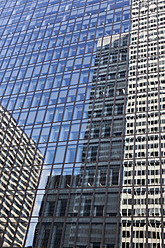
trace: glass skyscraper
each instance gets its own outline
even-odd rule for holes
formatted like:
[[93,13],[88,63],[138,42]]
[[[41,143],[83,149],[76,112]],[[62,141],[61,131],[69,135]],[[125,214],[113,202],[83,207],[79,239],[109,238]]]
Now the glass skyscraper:
[[0,7],[0,247],[55,248],[165,248],[164,234],[165,212],[165,96],[165,1],[158,0],[14,0],[0,0]]

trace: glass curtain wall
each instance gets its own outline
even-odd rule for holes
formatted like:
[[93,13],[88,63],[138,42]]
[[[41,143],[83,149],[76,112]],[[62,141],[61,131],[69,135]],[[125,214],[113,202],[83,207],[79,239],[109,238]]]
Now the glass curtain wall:
[[165,11],[164,2],[160,0],[141,1],[117,0],[9,0],[5,1],[1,0],[0,5],[0,247],[67,248],[71,247],[82,248],[88,247],[93,248],[134,248],[155,248],[164,247],[164,150],[165,144],[164,97],[164,19]]

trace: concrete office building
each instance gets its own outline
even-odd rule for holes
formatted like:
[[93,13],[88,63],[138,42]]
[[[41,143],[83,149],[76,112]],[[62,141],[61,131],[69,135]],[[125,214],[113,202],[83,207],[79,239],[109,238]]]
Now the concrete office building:
[[22,247],[29,220],[31,215],[35,197],[35,193],[37,189],[38,182],[41,171],[42,159],[43,159],[42,155],[36,146],[34,141],[28,138],[26,134],[18,127],[16,122],[9,113],[0,106],[0,141],[1,145],[0,158],[0,204],[0,216],[1,220],[0,227],[0,239],[2,247]]

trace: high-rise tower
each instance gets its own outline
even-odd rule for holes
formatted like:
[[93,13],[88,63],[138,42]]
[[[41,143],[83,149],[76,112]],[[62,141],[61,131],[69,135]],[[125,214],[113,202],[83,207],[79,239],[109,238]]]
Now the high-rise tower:
[[164,73],[164,43],[165,43],[163,22],[164,8],[164,3],[161,1],[132,1],[132,23],[131,38],[129,50],[129,56],[130,60],[129,65],[128,94],[126,112],[125,147],[123,165],[123,181],[121,199],[121,224],[122,228],[121,237],[121,241],[122,247],[130,247],[130,243],[134,244],[134,247],[164,247],[164,168],[165,164],[164,157],[164,93],[165,86]]

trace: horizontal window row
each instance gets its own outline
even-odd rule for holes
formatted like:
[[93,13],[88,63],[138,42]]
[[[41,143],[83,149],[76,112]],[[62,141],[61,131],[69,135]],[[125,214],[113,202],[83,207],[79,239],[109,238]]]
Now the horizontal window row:
[[[68,57],[65,69],[66,71],[69,70],[84,67],[82,60],[83,56],[79,56],[83,54],[84,54],[84,58],[86,56],[90,56],[91,51],[94,59],[96,55],[95,56],[97,42],[94,43],[94,48],[93,46],[93,42],[88,42],[85,44],[86,43],[81,43],[77,45],[66,46],[61,48],[56,48],[55,51],[53,49],[51,50],[36,52],[32,53],[28,53],[24,55],[19,55],[17,58],[16,56],[8,57],[4,59],[0,59],[1,70],[13,68],[14,67],[15,68],[19,66],[23,66],[27,65],[31,67],[35,64],[52,60],[65,58]],[[95,61],[95,66],[99,66],[103,68],[109,63],[112,64],[112,69],[114,65],[114,63],[122,63],[127,61],[127,49],[123,49],[119,50],[119,55],[117,49],[115,55],[112,50],[109,56],[109,49],[107,49],[107,53],[104,57],[104,54],[99,55],[99,51]],[[79,57],[79,65],[74,64],[74,67],[73,64],[74,58],[68,58],[76,55],[78,59]],[[91,60],[91,65],[93,64]],[[85,55],[84,53],[85,50]]]
[[[39,78],[28,80],[23,80],[25,81],[18,80],[14,83],[10,82],[3,84],[0,85],[0,96],[7,95],[13,95],[26,92],[30,92],[39,91],[44,89],[57,88],[62,88],[71,85],[77,85],[79,82],[79,85],[87,84],[87,82],[92,82],[93,76],[93,68],[91,68],[89,73],[90,70],[73,71],[71,75],[70,71],[69,73],[59,74],[57,72],[55,76],[49,76],[47,75]],[[88,75],[88,73],[89,74],[89,78]]]
[[[63,103],[69,104],[68,106],[72,103],[70,102],[75,102],[75,104],[82,104],[82,101],[86,101],[90,98],[91,86],[86,87],[73,88],[59,91],[53,90],[50,93],[49,91],[41,93],[40,92],[33,94],[24,95],[20,95],[17,97],[3,97],[1,103],[3,107],[10,111],[12,110],[23,109],[34,108],[32,107],[50,106],[56,104],[65,104]],[[103,111],[104,112],[104,116],[111,115],[113,114],[113,105],[112,101],[116,100],[116,104],[114,114],[123,114],[123,110],[124,110],[123,106],[124,102],[124,97],[120,98],[117,96],[116,98],[109,94],[109,92],[103,97],[101,97],[96,95],[95,99],[92,96],[91,99],[94,99],[96,105],[97,103],[97,109],[93,112],[94,117],[101,117]],[[105,101],[106,108],[103,110],[101,104],[100,106],[99,102],[101,99]],[[92,105],[94,104],[90,104],[89,109],[89,117],[91,117],[92,111]],[[108,104],[109,102],[109,106],[107,106]]]
[[116,105],[114,114],[113,111],[113,106],[108,106],[108,105],[104,107],[104,111],[102,111],[102,109],[99,110],[95,113],[89,112],[89,104],[87,103],[84,104],[80,102],[75,105],[71,104],[65,107],[64,106],[63,104],[59,105],[55,108],[53,105],[47,108],[45,107],[39,107],[38,109],[34,108],[29,111],[25,109],[24,111],[15,111],[12,113],[13,117],[18,123],[20,126],[36,124],[55,122],[67,121],[80,119],[93,118],[101,118],[101,117],[103,113],[103,117],[107,118],[112,116],[112,114],[116,115],[123,115],[123,104]]
[[[19,97],[23,99],[23,98],[31,96],[31,101],[33,97],[37,96],[36,97],[40,95],[40,94],[44,97],[46,97],[47,101],[49,100],[49,96],[55,92],[54,103],[58,100],[60,104],[61,103],[65,102],[67,98],[70,94],[67,93],[73,91],[75,95],[73,99],[67,100],[68,101],[78,101],[91,98],[91,99],[95,98],[96,100],[98,99],[102,99],[108,97],[110,97],[109,101],[112,101],[115,97],[115,91],[114,89],[115,83],[111,83],[111,85],[108,81],[106,86],[105,82],[97,82],[98,85],[96,89],[91,83],[85,84],[80,84],[77,86],[71,83],[71,84],[68,88],[66,85],[62,85],[63,87],[58,88],[56,87],[58,83],[57,83],[56,79],[60,80],[58,82],[61,83],[62,75],[60,75],[55,77],[54,84],[53,81],[53,77],[51,77],[47,78],[47,82],[45,84],[45,77],[41,78],[37,81],[38,80],[32,80],[31,83],[27,80],[25,80],[22,84],[22,82],[3,84],[1,84],[0,88],[2,96],[1,98],[0,96],[0,101],[1,103],[1,99],[7,99],[11,98],[15,99]],[[116,98],[120,99],[124,98],[124,92],[125,82],[121,82],[123,83],[117,83],[116,96]],[[62,101],[58,99],[57,98],[59,91],[60,93],[59,98],[63,95],[66,99]],[[77,76],[78,76],[79,79],[79,75],[78,71],[76,76],[73,72],[72,78],[76,79]],[[34,83],[33,88],[31,86],[32,82]],[[35,89],[35,92],[33,92],[33,89]],[[65,91],[65,94],[61,93]],[[69,78],[70,80],[70,74],[69,76],[68,74]],[[37,86],[36,88],[36,84],[37,82]],[[51,87],[52,85],[52,89],[50,89]],[[27,94],[25,93],[27,90]],[[39,99],[38,104],[40,101]]]
[[[86,94],[86,87],[76,88],[70,88],[68,92],[68,90],[59,91],[59,92],[54,90],[50,92],[36,93],[34,95],[32,94],[26,96],[22,95],[17,97],[6,98],[2,100],[2,106],[7,108],[7,110],[11,110],[16,109],[34,107],[48,105],[53,105],[57,103],[74,102],[75,100],[78,104],[78,102],[84,100],[88,100],[90,96],[90,91],[91,87],[89,86]],[[7,103],[8,101],[8,104],[4,104]],[[59,93],[59,98],[58,96]]]
[[[13,80],[19,79],[18,80],[24,79],[25,76],[30,73],[32,76],[36,76],[33,78],[31,78],[31,81],[37,81],[34,79],[38,79],[35,77],[42,75],[42,76],[47,75],[51,77],[52,76],[53,78],[55,71],[55,69],[57,65],[58,64],[53,62],[51,63],[41,64],[36,66],[35,68],[33,67],[28,68],[24,67],[19,70],[17,69],[12,71],[0,72],[0,78],[3,78],[3,82],[9,81],[12,77],[14,77]],[[106,70],[103,75],[100,75],[98,79],[97,79],[97,75],[96,72],[94,76],[93,75],[93,69],[96,69],[91,67],[92,73],[90,73],[90,77],[94,77],[91,79],[92,78],[89,79],[89,82],[94,81],[92,82],[97,82],[97,80],[99,80],[105,81],[108,80],[114,80],[112,81],[112,85],[113,85],[116,78],[119,80],[124,78],[127,76],[127,72],[125,69],[123,70],[120,69],[120,66],[118,71],[110,72],[109,72],[107,77],[106,72]],[[65,65],[65,61],[61,61],[58,66],[57,68],[58,72],[63,72],[63,69]],[[88,77],[84,75],[86,74],[87,76],[87,72],[83,71],[82,74],[85,74],[79,79],[83,81],[79,82],[80,83],[84,83],[86,82]],[[69,72],[66,76],[65,74],[65,79],[68,75],[68,79],[67,77],[66,81],[70,81],[68,80],[69,79],[71,74]],[[76,84],[78,83],[77,81],[73,81],[71,85]],[[75,75],[72,77],[77,77],[78,75],[78,73],[72,73]],[[68,86],[69,83],[66,82],[66,84],[62,86]],[[84,63],[88,62],[88,60],[84,60]],[[86,63],[86,66],[83,67],[86,68],[88,67]],[[4,86],[5,85],[1,86],[4,87]]]
[[[88,13],[83,14],[85,15],[84,22],[82,22],[83,10],[84,9],[78,9],[78,11],[76,15],[77,19],[74,27],[74,21],[69,21],[70,25],[67,24],[67,21],[70,20],[74,19],[76,9],[72,11],[74,12],[70,17],[66,19],[66,15],[67,16],[69,12],[65,12],[65,22],[62,25],[60,29],[60,33],[75,31],[80,29],[88,28],[88,26],[93,28],[96,24],[98,26],[104,24],[104,22],[108,23],[117,22],[129,19],[130,15],[130,12],[129,7],[125,7],[123,11],[122,7],[121,9],[116,9],[115,13],[112,13],[115,11],[108,11],[107,5],[103,4],[102,4],[99,10],[99,5],[94,7],[96,7],[95,12],[91,10],[88,10]],[[40,18],[44,16],[42,26],[49,23],[53,24],[55,22],[47,22],[47,20],[50,20],[50,17],[46,15],[54,14],[54,18],[57,24],[58,22],[60,17],[62,18],[63,13],[58,14],[56,19],[56,13],[58,12],[56,6],[52,7],[49,7],[46,12],[46,14],[44,17],[45,9],[45,8],[32,12],[32,10],[26,13],[25,11],[22,15],[20,14],[12,15],[10,19],[8,18],[10,17],[3,18],[5,17],[0,18],[0,22],[1,26],[7,25],[8,26],[11,24],[18,23],[18,21],[20,26],[23,22],[27,21],[27,24],[29,24],[29,29],[33,28],[34,24],[38,21],[34,18]],[[19,30],[17,26],[16,32],[20,31]],[[105,11],[107,11],[107,16],[106,16],[105,15]],[[30,25],[28,20],[30,20],[31,19]],[[64,19],[61,19],[61,21],[64,21]],[[98,11],[99,13],[97,17],[97,15]],[[105,22],[105,16],[106,20]],[[113,17],[114,14],[114,19]],[[82,26],[80,25],[83,24]]]
[[[12,14],[13,18],[11,17],[8,24],[10,24],[13,19],[16,19],[16,22],[25,20],[25,17],[30,19],[31,18],[38,18],[44,16],[46,19],[47,15],[54,14],[55,18],[57,13],[57,19],[59,18],[61,14],[64,15],[70,15],[70,19],[72,19],[76,17],[79,18],[84,15],[93,15],[97,14],[106,10],[113,10],[114,8],[114,3],[113,5],[111,1],[111,5],[106,2],[99,4],[98,5],[98,1],[96,5],[90,6],[87,5],[86,8],[82,7],[80,6],[77,8],[74,7],[74,4],[72,7],[72,3],[66,5],[63,3],[59,9],[59,4],[55,4],[46,8],[46,7],[42,6],[42,8],[38,9],[38,7],[36,3],[32,3],[29,7],[29,9],[20,5],[19,6],[14,8],[15,9],[9,9],[5,10],[1,13],[1,17],[2,17],[7,20],[10,18],[5,16],[11,16]],[[129,1],[121,1],[120,3],[116,3],[115,9],[121,8],[129,5]],[[84,5],[85,7],[85,2],[84,2],[80,4],[83,6]],[[31,14],[29,15],[28,11],[29,12],[30,10]],[[43,3],[47,5],[46,1]],[[64,13],[62,12],[65,11]]]
[[[123,120],[120,120],[120,125],[116,128],[115,124],[113,127],[113,131],[111,134],[111,125],[112,124],[107,121],[103,121],[102,125],[99,125],[98,121],[97,123],[92,125],[92,129],[87,131],[88,126],[87,125],[85,121],[80,125],[80,122],[74,121],[73,121],[71,125],[67,122],[63,123],[61,128],[59,124],[52,124],[50,127],[50,124],[44,124],[42,128],[40,125],[34,125],[32,129],[31,130],[28,126],[25,128],[25,132],[30,136],[32,140],[30,142],[33,141],[37,143],[45,143],[49,142],[50,143],[60,141],[69,141],[73,140],[75,141],[78,139],[82,140],[81,143],[83,142],[83,139],[89,139],[91,143],[95,142],[99,142],[98,138],[103,139],[104,137],[104,141],[109,141],[110,135],[112,136],[112,140],[116,137],[120,138],[122,134]],[[18,146],[23,144],[21,140],[19,139],[15,140],[15,129],[9,129],[7,132],[4,128],[4,130],[0,130],[0,141],[3,145],[4,148],[4,146],[9,147],[9,143],[9,142],[13,141],[10,145],[14,149],[15,146]],[[24,143],[25,145],[29,143],[29,141],[26,140]],[[102,140],[99,141],[102,142]]]
[[[34,194],[37,189],[38,193],[44,191],[46,188],[47,192],[45,193],[50,194],[57,195],[58,191],[56,190],[59,189],[59,194],[64,195],[67,193],[69,188],[73,194],[80,195],[80,191],[77,191],[76,188],[84,187],[82,188],[92,195],[93,187],[96,187],[96,192],[99,191],[98,187],[102,187],[102,193],[105,194],[106,190],[106,186],[108,186],[108,191],[112,191],[118,195],[119,189],[119,173],[120,167],[115,167],[108,169],[108,167],[98,168],[88,167],[84,168],[82,165],[82,167],[70,168],[64,168],[49,170],[43,170],[40,178],[39,176],[42,169],[37,168],[37,170],[30,169],[30,170],[18,168],[14,168],[10,174],[8,169],[1,171],[1,187],[4,193],[0,195],[1,201],[9,196],[12,192],[12,191],[16,190],[15,197],[16,198],[23,200],[27,198],[34,198],[35,196]],[[34,191],[31,195],[29,191]],[[39,185],[37,188],[38,179],[39,181]],[[42,194],[38,196],[41,198]],[[12,198],[11,201],[12,204]]]
[[[3,50],[3,55],[5,57],[4,61],[3,59],[0,60],[1,70],[8,68],[16,67],[22,65],[33,64],[35,63],[47,61],[55,59],[70,57],[77,55],[81,55],[85,53],[97,52],[96,51],[97,40],[94,44],[94,48],[93,46],[93,42],[81,43],[79,45],[75,45],[67,46],[60,48],[52,49],[53,50],[41,51],[39,48],[36,50],[40,50],[39,52],[29,53],[28,52],[24,55],[20,55],[22,50],[21,46],[15,47],[14,51],[19,51],[20,49],[20,52],[18,56],[14,56],[13,47],[7,51]],[[23,53],[25,53],[27,45],[22,47],[25,49]],[[20,64],[18,59],[22,59],[22,63]],[[7,57],[12,54],[13,53],[12,57],[10,58]],[[46,41],[44,41],[44,46],[46,45]],[[6,56],[4,53],[7,52]],[[93,57],[96,54],[94,53]],[[122,53],[123,55],[124,57],[124,53]],[[40,44],[38,45],[41,45],[41,41]]]
[[[109,159],[110,151],[110,143],[109,139],[104,139],[100,141],[100,145],[98,148],[98,144],[93,141],[89,142],[89,146],[87,149],[87,141],[83,143],[83,140],[73,142],[69,141],[67,148],[66,146],[66,142],[60,142],[57,146],[57,148],[55,143],[51,144],[51,142],[45,149],[42,144],[39,147],[39,151],[44,154],[44,150],[46,149],[45,159],[44,160],[44,164],[59,163],[63,163],[64,160],[66,164],[67,163],[80,162],[86,162],[84,161],[91,162],[102,161],[106,161],[110,159],[114,160],[121,159],[122,145],[122,140],[113,141],[111,147],[111,155]],[[3,148],[3,153],[7,152],[8,148],[9,147],[5,146]],[[29,149],[29,152],[25,154],[27,156],[31,154]],[[22,155],[25,152],[21,150]],[[9,150],[9,154],[13,152]],[[28,151],[28,148],[25,149]],[[15,150],[12,151],[15,153]],[[13,148],[14,150],[14,145]]]
[[[106,24],[105,27],[105,31],[103,25],[99,27],[95,28],[92,28],[87,31],[88,30],[82,30],[80,34],[78,33],[80,32],[75,32],[75,33],[71,41],[71,34],[69,34],[69,33],[65,35],[66,37],[64,43],[65,44],[67,45],[68,44],[71,42],[73,43],[81,41],[85,41],[86,39],[90,40],[89,39],[99,38],[103,36],[103,35],[105,36],[113,34],[117,34],[121,32],[121,33],[130,31],[129,30],[129,21],[123,21],[122,24],[114,24],[113,29],[112,31],[112,24]],[[4,35],[10,34],[13,30],[14,29],[16,29],[15,32],[18,32],[27,30],[28,28],[29,23],[24,23],[24,25],[20,26],[19,25],[19,29],[15,27],[15,28],[11,26],[10,28],[10,26],[4,31]],[[24,39],[24,43],[27,39],[30,39],[31,35],[30,36],[30,37],[27,34]],[[38,23],[35,23],[32,28],[38,27],[37,24]],[[56,29],[57,29],[56,27],[55,32],[57,32]],[[55,35],[55,33],[53,34],[52,32],[52,35]],[[62,40],[62,37],[61,38]]]
[[[0,73],[0,77],[3,82],[15,80],[19,80],[24,78],[35,77],[43,75],[43,76],[46,75],[52,74],[52,75],[56,72],[56,68],[57,68],[57,72],[63,72],[65,67],[66,60],[65,60],[58,63],[58,68],[57,66],[57,62],[46,63],[44,64],[39,64],[34,67],[34,66],[26,68],[26,67],[18,69],[16,69],[4,72],[1,71]],[[84,66],[81,68],[88,68],[90,65],[90,57],[85,57],[83,61],[84,61]],[[74,68],[76,69],[80,69],[81,67],[79,63],[80,62],[78,58],[75,60],[75,64]],[[113,74],[116,75],[116,73]],[[82,59],[81,57],[80,59]]]

